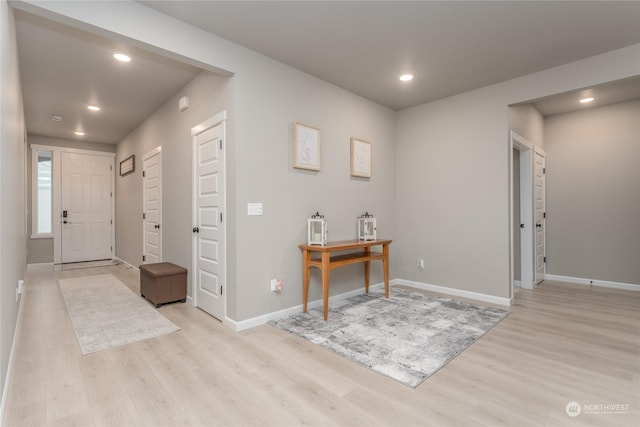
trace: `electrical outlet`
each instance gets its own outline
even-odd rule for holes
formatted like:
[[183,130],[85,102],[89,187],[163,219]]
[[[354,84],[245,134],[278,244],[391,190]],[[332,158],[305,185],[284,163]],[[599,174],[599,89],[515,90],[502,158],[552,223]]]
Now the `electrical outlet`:
[[424,259],[420,258],[417,261],[417,267],[420,269],[424,269]]
[[282,289],[283,281],[280,279],[271,279],[270,284],[270,288],[271,292],[280,292]]

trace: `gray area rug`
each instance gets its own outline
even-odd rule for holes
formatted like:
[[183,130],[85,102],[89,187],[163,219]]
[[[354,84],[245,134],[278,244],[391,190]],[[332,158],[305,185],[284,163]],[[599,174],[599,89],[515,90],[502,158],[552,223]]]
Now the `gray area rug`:
[[147,339],[174,332],[180,329],[149,304],[146,300],[135,294],[121,282],[111,274],[65,279],[60,279],[59,283],[82,353],[86,354]]
[[393,287],[389,299],[384,298],[383,290],[373,290],[367,295],[359,295],[331,305],[329,311],[328,321],[324,321],[321,307],[269,323],[321,346],[363,366],[385,375],[411,387],[417,386],[473,343],[509,314],[506,310],[457,301]]

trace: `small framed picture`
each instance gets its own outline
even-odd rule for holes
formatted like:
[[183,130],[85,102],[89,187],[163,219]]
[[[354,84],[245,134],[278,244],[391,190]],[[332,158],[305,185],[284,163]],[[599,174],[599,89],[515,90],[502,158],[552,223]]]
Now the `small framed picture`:
[[134,172],[135,168],[135,155],[132,155],[120,162],[120,169],[119,173],[121,177],[128,174]]
[[321,164],[321,152],[320,129],[316,127],[299,122],[293,122],[293,168],[319,171]]
[[358,177],[371,178],[371,143],[363,140],[351,137],[351,176]]

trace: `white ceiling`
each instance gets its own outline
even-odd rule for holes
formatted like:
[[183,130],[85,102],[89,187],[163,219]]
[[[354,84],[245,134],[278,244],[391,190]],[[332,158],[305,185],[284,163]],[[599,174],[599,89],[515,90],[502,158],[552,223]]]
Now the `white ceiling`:
[[[369,99],[398,110],[553,67],[640,42],[640,2],[590,1],[465,1],[142,1],[145,5],[285,63]],[[416,75],[409,84],[398,82],[398,76],[406,71]]]
[[[622,2],[564,2],[514,1],[510,2],[298,1],[275,2],[271,1],[142,1],[145,5],[247,47],[393,109],[402,109],[545,69],[640,42],[640,1]],[[17,39],[28,133],[116,144],[195,76],[199,69],[89,33],[36,17],[16,10]],[[134,60],[128,64],[115,63],[110,56],[115,49],[133,52]],[[540,99],[535,105],[543,112],[566,110],[571,94],[565,94],[565,107],[550,107]],[[405,72],[415,73],[415,80],[402,84],[397,77]],[[99,103],[104,110],[96,114],[85,110],[89,102]],[[630,85],[637,89],[640,81],[636,80],[616,93],[628,97]],[[84,138],[75,137],[72,131],[81,126],[87,133]],[[50,120],[53,114],[64,117],[60,124]],[[615,89],[615,85],[605,85],[604,89]]]
[[[29,133],[66,139],[75,139],[103,143],[118,143],[202,70],[174,61],[92,34],[16,11],[16,26],[19,62],[25,108],[26,125]],[[134,60],[126,64],[112,60],[113,51],[124,51],[130,53]],[[96,104],[102,108],[101,112],[92,113],[85,108],[89,104]],[[86,135],[78,138],[73,132],[78,129],[84,130]],[[52,115],[59,115],[64,119],[60,122],[52,121]]]

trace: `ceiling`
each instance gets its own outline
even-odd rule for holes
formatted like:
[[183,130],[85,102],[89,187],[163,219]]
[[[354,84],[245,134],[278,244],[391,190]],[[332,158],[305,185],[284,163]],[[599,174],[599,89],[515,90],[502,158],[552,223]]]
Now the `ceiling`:
[[[285,1],[141,1],[147,6],[237,43],[388,107],[398,110],[557,66],[640,42],[640,2],[590,1]],[[416,77],[409,83],[399,82],[398,75],[411,72]]]
[[[511,2],[297,1],[226,1],[141,1],[147,6],[242,45],[388,107],[398,110],[567,63],[640,42],[640,2],[563,2],[515,1]],[[118,143],[202,70],[96,35],[15,10],[18,50],[28,133],[106,143]],[[624,101],[634,89],[635,99],[640,80],[619,82],[625,86],[604,85],[597,90],[610,103]],[[578,93],[558,95],[565,101],[536,100],[535,106],[545,115],[568,111]],[[123,64],[112,61],[111,53],[124,49],[134,57],[131,63]],[[402,83],[397,77],[406,71],[416,75],[412,82]],[[92,114],[85,107],[90,103],[100,104],[102,111]],[[81,127],[87,134],[77,138],[72,132]],[[52,114],[62,116],[62,122],[51,121]]]
[[[19,62],[25,109],[25,117],[28,133],[66,139],[75,139],[101,143],[118,143],[201,71],[197,68],[140,50],[124,44],[53,22],[16,10],[16,27]],[[130,63],[121,63],[113,60],[112,53],[123,50],[134,58]],[[90,103],[102,107],[100,112],[92,112],[86,108]],[[83,130],[86,134],[80,138],[73,133],[77,130]],[[51,119],[55,114],[63,120],[57,123]]]

